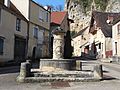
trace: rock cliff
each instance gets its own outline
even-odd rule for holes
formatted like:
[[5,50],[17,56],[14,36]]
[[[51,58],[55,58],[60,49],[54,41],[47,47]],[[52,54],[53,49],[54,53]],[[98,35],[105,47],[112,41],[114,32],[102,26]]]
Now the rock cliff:
[[95,11],[110,12],[115,12],[113,13],[118,12],[116,13],[120,12],[120,0],[66,0],[65,5],[65,10],[68,11],[69,15],[69,18],[75,20],[73,21],[75,22],[70,25],[71,31],[75,32],[73,33],[78,32],[84,28],[89,25],[90,21],[90,19],[92,11],[97,10]]

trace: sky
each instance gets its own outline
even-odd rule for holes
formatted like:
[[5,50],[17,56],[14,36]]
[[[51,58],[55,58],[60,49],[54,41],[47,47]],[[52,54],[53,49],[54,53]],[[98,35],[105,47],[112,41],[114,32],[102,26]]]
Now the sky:
[[54,5],[52,6],[62,5],[64,8],[64,4],[65,0],[33,0],[36,1],[38,3],[44,5],[42,6],[49,5]]

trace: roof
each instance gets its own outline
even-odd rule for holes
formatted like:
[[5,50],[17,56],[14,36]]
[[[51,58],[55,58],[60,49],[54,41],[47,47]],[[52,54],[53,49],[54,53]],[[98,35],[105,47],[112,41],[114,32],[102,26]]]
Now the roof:
[[61,23],[62,23],[64,19],[67,14],[67,12],[65,11],[61,12],[55,11],[57,12],[52,12],[51,15],[51,23],[52,23],[56,24],[61,25]]
[[80,35],[81,35],[87,30],[88,26],[86,27],[78,32],[78,33],[73,36],[72,38],[74,38]]
[[10,2],[10,7],[6,7],[2,1],[0,2],[0,6],[2,6],[2,8],[13,14],[17,16],[20,16],[18,17],[24,20],[27,21],[27,20],[21,13],[13,4],[14,3]]
[[117,18],[117,19],[113,21],[113,25],[114,25],[120,21],[120,17]]
[[[32,2],[46,11],[50,13],[50,11],[46,9],[41,5],[35,1],[31,0],[30,1]],[[49,6],[48,5],[48,7],[49,7]]]
[[115,13],[101,12],[93,11],[92,15],[90,28],[90,32],[92,32],[96,29],[95,28],[94,22],[95,24],[94,19],[96,22],[96,26],[101,28],[102,31],[106,38],[107,37],[112,37],[112,25],[107,23],[108,17],[112,17],[113,19],[113,21],[118,19],[119,16],[120,18],[120,13]]

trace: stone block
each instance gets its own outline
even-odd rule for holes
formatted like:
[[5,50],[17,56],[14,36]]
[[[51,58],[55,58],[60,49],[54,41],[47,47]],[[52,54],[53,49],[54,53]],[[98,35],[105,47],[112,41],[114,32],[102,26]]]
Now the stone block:
[[103,78],[103,74],[102,65],[95,65],[94,68],[93,72],[94,76],[94,78],[98,79],[102,79]]
[[45,67],[50,68],[52,67],[57,70],[59,69],[60,70],[75,70],[76,68],[76,61],[73,59],[58,59],[60,60],[56,59],[40,59],[40,70],[43,70],[44,67],[47,68]]
[[112,59],[113,62],[117,62],[118,61],[118,57],[117,56],[113,56]]
[[30,76],[30,73],[31,67],[30,63],[26,62],[22,63],[21,64],[20,71],[20,75],[19,76],[24,78]]
[[76,63],[76,70],[82,70],[82,62],[79,60],[77,60]]

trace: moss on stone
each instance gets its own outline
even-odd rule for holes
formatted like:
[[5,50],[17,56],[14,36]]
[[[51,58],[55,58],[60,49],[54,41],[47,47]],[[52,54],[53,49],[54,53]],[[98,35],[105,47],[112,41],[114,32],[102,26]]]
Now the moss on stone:
[[[75,3],[80,3],[78,4],[82,5],[84,13],[86,13],[91,10],[91,5],[93,1],[93,0],[71,0]],[[95,1],[95,5],[97,10],[105,11],[108,4],[108,1],[110,0],[94,0]]]
[[105,11],[108,4],[108,0],[95,0],[96,8],[98,9],[100,6],[100,10]]

